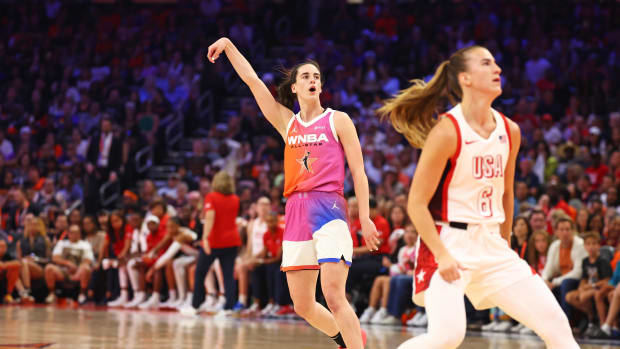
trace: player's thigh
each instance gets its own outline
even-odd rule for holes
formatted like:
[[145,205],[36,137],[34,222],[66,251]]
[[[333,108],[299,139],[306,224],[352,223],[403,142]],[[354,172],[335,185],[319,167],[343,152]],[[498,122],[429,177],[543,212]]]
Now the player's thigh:
[[287,281],[291,298],[295,305],[298,306],[302,304],[315,301],[316,287],[319,271],[317,270],[294,270],[286,272]]
[[340,294],[344,295],[346,281],[349,269],[345,261],[341,260],[342,261],[336,262],[321,263],[321,286],[324,294]]

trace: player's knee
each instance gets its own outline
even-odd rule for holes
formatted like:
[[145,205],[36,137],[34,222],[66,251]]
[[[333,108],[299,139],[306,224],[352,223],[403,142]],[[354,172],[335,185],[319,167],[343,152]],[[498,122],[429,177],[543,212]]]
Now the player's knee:
[[344,306],[348,306],[348,303],[345,296],[335,293],[333,293],[328,296],[329,295],[325,295],[325,299],[328,306],[328,307],[332,313],[336,313],[342,310]]
[[294,301],[294,309],[297,314],[301,317],[303,318],[307,318],[311,313],[312,312],[313,302],[307,301]]

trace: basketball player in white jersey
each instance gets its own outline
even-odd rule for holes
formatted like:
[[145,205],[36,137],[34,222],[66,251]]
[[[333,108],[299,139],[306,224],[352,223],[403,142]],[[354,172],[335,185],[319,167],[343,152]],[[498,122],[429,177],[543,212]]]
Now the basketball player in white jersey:
[[[498,306],[509,315],[537,333],[550,349],[568,349],[579,348],[573,337],[568,321],[548,287],[509,246],[514,205],[513,185],[516,159],[520,144],[520,131],[518,126],[491,107],[492,102],[502,93],[500,75],[501,71],[488,49],[478,46],[460,49],[439,66],[433,78],[428,84],[418,80],[378,110],[380,114],[389,117],[396,130],[403,134],[414,147],[423,148],[410,191],[408,212],[421,238],[414,280],[414,302],[425,306],[428,317],[428,332],[403,343],[398,349],[457,348],[464,339],[466,328],[466,319],[463,294],[467,295],[477,309]],[[454,107],[436,120],[434,114],[445,96]]]

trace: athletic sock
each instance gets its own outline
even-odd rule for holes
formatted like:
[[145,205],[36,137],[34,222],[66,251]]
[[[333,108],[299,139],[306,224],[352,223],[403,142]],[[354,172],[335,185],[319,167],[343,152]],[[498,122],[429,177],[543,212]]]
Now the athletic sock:
[[346,345],[340,332],[338,334],[332,337],[329,338],[333,339],[340,347],[345,348],[346,348]]

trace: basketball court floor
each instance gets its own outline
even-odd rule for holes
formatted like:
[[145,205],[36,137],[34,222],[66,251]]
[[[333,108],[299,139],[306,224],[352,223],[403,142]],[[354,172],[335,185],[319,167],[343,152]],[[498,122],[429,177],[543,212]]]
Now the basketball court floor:
[[[27,307],[5,306],[0,308],[0,349],[13,348],[27,348],[140,349],[178,348],[207,349],[336,349],[334,343],[302,321],[288,320],[254,320],[225,317],[186,317],[174,312],[146,312],[127,310],[110,310],[91,308],[50,307],[38,306]],[[528,337],[499,334],[482,335],[478,334],[469,334],[460,349],[532,349],[545,348],[544,344],[535,337]],[[423,330],[400,327],[372,325],[364,327],[368,333],[367,349],[394,349],[405,340],[423,332]],[[618,343],[594,341],[580,344],[583,349],[619,348]]]

